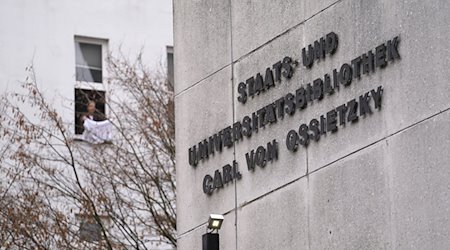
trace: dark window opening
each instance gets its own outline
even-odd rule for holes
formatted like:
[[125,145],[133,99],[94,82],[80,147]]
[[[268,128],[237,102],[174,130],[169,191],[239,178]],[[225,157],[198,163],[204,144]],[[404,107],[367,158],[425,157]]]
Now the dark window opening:
[[101,227],[98,223],[94,222],[86,221],[84,221],[80,223],[80,225],[79,236],[82,241],[91,242],[97,242],[101,240],[102,238]]
[[109,217],[100,215],[98,217],[99,221],[95,219],[93,215],[87,214],[76,214],[77,219],[80,221],[78,233],[80,240],[92,243],[95,242],[100,242],[103,238],[103,233],[102,226],[105,231],[109,231],[108,230],[110,224]]
[[75,89],[75,134],[82,134],[84,130],[83,125],[82,117],[87,115],[87,108],[89,101],[93,101],[97,104],[95,105],[96,110],[94,114],[94,120],[98,121],[105,120],[105,91],[90,90],[80,89]]

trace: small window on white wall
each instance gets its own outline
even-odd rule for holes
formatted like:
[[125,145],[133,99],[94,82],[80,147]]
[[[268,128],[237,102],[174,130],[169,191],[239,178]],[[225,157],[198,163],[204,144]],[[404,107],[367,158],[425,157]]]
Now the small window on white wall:
[[83,118],[88,116],[88,103],[95,103],[95,110],[91,115],[93,121],[101,121],[106,119],[106,101],[107,87],[104,80],[107,76],[105,68],[105,60],[107,53],[108,40],[82,36],[74,36],[75,50],[75,76],[76,80],[74,85],[75,117],[75,134],[82,134],[84,130],[83,123]]
[[[88,242],[98,242],[102,240],[103,238],[102,230],[102,226],[94,219],[94,216],[86,214],[76,214],[76,218],[80,221],[79,232],[79,234],[80,240]],[[100,215],[99,218],[103,226],[107,232],[110,227],[110,220],[108,216],[104,216]]]

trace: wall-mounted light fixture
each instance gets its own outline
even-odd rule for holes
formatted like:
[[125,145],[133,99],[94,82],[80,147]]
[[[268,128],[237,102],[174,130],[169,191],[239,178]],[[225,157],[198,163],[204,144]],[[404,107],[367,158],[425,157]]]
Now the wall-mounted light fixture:
[[217,231],[221,228],[223,220],[224,220],[224,216],[219,214],[210,214],[208,221],[208,228],[213,230],[217,230]]
[[[202,249],[205,250],[219,250],[219,234],[217,233],[220,228],[221,228],[223,220],[224,220],[224,216],[219,214],[210,214],[209,216],[207,228],[207,233],[202,236]],[[209,229],[212,231],[208,232],[208,230]],[[216,233],[212,232],[216,231]]]

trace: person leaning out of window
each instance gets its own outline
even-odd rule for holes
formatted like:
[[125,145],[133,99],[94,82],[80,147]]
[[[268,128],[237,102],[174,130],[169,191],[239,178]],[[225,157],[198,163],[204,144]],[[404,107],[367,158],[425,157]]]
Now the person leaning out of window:
[[87,107],[87,114],[82,116],[81,119],[83,123],[84,131],[81,138],[83,140],[95,144],[106,143],[110,143],[112,138],[112,123],[106,119],[105,115],[102,114],[96,110],[96,103],[93,101],[89,101]]

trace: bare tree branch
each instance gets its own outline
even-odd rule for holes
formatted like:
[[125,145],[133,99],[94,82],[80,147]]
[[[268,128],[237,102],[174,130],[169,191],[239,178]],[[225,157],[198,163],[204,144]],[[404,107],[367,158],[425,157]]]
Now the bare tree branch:
[[[74,141],[73,124],[57,111],[39,88],[33,66],[27,69],[30,75],[22,85],[24,93],[7,93],[0,98],[0,131],[2,147],[0,151],[0,175],[5,181],[0,182],[0,248],[33,249],[75,248],[80,249],[120,249],[124,248],[147,249],[157,242],[176,246],[176,202],[174,123],[173,88],[163,73],[147,70],[140,57],[133,63],[123,57],[114,58],[110,56],[108,60],[109,72],[108,114],[115,131],[112,144],[95,145]],[[87,242],[80,238],[80,217],[91,219],[101,230],[101,242]]]

